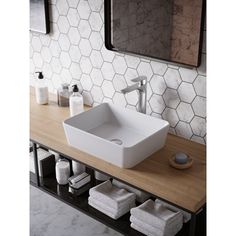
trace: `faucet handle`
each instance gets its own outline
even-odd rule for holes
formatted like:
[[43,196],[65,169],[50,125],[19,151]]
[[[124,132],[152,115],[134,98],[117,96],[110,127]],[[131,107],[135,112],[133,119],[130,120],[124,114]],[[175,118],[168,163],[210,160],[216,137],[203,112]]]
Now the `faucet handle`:
[[145,81],[146,82],[147,81],[147,77],[145,76],[140,76],[138,77],[137,77],[133,79],[130,80],[133,82],[144,82]]

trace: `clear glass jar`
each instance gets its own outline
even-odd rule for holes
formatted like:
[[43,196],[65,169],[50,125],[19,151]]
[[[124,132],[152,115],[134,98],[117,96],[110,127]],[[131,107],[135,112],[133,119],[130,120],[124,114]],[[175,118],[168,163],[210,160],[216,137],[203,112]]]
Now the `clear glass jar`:
[[64,185],[68,183],[68,180],[70,176],[70,163],[67,159],[63,158],[59,159],[56,163],[56,168],[55,166],[56,172],[56,177],[58,184]]
[[68,107],[69,105],[69,98],[71,94],[71,92],[69,90],[69,84],[65,83],[63,84],[62,84],[60,88],[57,91],[57,98],[58,106],[64,107]]

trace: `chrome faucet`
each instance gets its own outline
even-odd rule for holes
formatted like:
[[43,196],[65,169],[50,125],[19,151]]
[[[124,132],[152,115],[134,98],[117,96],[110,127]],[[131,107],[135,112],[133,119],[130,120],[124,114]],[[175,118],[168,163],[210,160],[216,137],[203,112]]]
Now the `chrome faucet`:
[[131,92],[135,90],[138,90],[139,97],[138,106],[138,111],[142,113],[146,114],[146,110],[147,92],[147,77],[145,76],[140,76],[131,80],[132,82],[136,82],[136,83],[121,90],[122,93],[125,94]]

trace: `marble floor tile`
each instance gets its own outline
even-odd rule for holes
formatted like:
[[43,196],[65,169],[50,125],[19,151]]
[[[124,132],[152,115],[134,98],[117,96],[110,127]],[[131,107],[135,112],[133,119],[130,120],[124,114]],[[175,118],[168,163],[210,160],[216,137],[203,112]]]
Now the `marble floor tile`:
[[55,198],[32,186],[30,186],[30,236],[121,236],[121,234],[109,228],[97,221],[93,219],[73,208]]

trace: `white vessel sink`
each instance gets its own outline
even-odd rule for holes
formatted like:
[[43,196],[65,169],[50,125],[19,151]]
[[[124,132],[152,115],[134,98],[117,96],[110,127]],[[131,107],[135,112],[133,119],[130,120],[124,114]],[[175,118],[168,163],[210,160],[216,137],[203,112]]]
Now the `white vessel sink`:
[[64,121],[63,124],[67,140],[69,145],[88,153],[122,168],[130,168],[139,163],[164,146],[169,127],[169,123],[167,121],[153,117],[128,109],[119,107],[109,103],[104,103],[89,110]]

